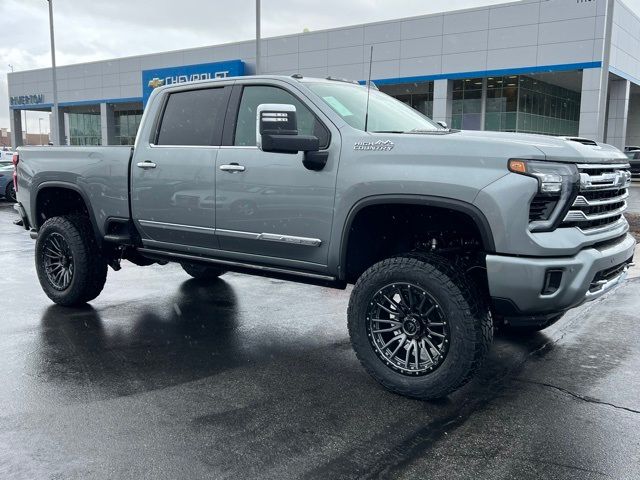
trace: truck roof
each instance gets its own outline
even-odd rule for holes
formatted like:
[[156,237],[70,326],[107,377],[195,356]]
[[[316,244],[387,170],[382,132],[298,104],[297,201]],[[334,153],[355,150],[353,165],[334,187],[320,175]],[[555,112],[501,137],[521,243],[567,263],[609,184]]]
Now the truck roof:
[[275,79],[292,83],[296,82],[301,83],[329,83],[336,82],[357,85],[361,85],[360,81],[349,79],[329,76],[324,78],[314,77],[305,77],[298,73],[290,75],[254,75],[220,78],[203,80],[185,83],[164,85],[155,89],[156,90],[162,90],[187,85],[191,85],[214,84],[224,82],[247,79],[256,79],[273,80]]

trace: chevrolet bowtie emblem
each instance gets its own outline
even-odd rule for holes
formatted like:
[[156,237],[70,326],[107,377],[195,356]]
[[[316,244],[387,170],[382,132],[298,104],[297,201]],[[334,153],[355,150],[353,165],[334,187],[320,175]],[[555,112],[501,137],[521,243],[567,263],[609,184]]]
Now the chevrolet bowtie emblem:
[[161,79],[157,77],[154,78],[148,82],[148,86],[154,89],[158,87],[163,86],[165,82]]

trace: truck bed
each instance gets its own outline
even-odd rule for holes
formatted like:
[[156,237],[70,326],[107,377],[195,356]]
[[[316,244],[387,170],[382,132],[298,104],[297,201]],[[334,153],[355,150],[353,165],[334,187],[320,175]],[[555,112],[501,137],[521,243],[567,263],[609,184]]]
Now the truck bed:
[[33,211],[38,192],[42,187],[72,185],[84,198],[87,205],[91,210],[100,234],[104,234],[105,221],[112,217],[129,218],[128,182],[129,163],[132,147],[107,146],[75,147],[45,147],[20,147],[18,151],[20,156],[20,171],[30,193],[27,199],[20,198],[26,211]]

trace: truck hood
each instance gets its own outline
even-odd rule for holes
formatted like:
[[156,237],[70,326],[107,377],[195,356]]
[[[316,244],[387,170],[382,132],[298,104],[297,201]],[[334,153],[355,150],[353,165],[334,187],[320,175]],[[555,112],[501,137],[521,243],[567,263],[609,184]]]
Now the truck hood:
[[512,145],[516,151],[518,146],[524,144],[535,147],[545,155],[545,159],[549,161],[579,163],[628,163],[628,159],[625,154],[615,147],[608,144],[595,142],[588,139],[577,137],[557,137],[545,135],[500,132],[462,130],[464,131],[453,131],[450,135],[465,139],[495,142]]

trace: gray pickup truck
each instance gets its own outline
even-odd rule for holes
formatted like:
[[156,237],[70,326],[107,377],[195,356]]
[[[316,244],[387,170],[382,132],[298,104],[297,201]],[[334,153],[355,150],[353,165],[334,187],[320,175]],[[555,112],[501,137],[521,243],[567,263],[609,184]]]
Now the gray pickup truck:
[[263,76],[226,79],[156,88],[146,108],[134,147],[64,147],[20,148],[16,162],[17,209],[35,241],[35,262],[42,289],[57,304],[72,306],[96,299],[105,284],[108,267],[118,270],[123,259],[141,266],[178,261],[190,276],[213,281],[228,270],[343,288],[354,283],[347,314],[351,341],[361,363],[374,378],[393,392],[424,399],[442,397],[466,383],[481,366],[496,327],[522,331],[539,330],[558,320],[568,310],[605,293],[622,280],[633,259],[635,243],[623,214],[630,179],[628,158],[616,148],[585,139],[447,129],[377,90],[335,79]]

